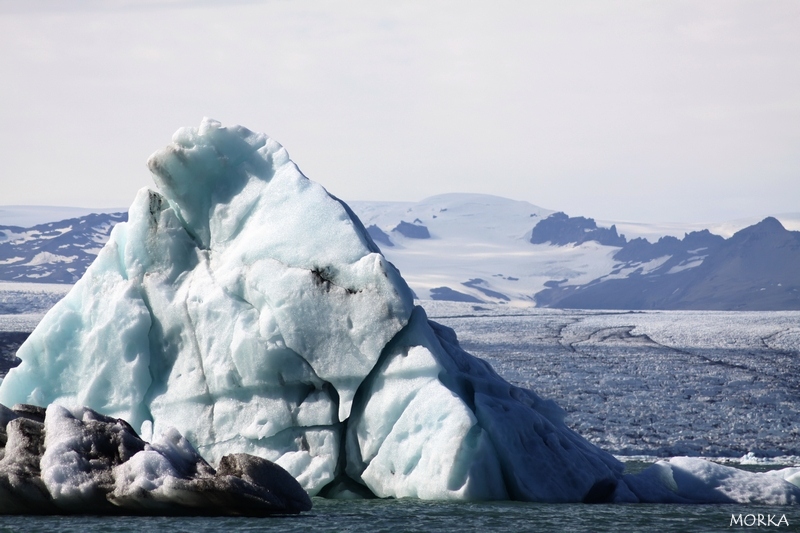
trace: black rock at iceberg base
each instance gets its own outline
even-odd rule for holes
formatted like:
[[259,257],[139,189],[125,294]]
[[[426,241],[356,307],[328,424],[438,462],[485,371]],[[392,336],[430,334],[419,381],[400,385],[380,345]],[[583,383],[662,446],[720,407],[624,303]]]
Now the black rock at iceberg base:
[[311,500],[297,481],[282,468],[267,460],[243,453],[224,456],[215,471],[176,430],[169,432],[156,442],[148,443],[141,439],[126,421],[105,416],[87,408],[69,409],[56,405],[45,408],[19,404],[10,409],[0,404],[0,514],[94,514],[117,515],[223,515],[266,516],[276,514],[297,514],[311,509]]

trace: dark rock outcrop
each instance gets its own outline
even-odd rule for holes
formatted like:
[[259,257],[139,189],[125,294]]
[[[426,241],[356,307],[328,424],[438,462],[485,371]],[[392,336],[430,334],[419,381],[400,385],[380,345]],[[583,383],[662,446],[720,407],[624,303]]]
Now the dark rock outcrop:
[[625,244],[614,256],[616,260],[626,262],[646,262],[660,257],[669,256],[678,260],[685,259],[691,256],[706,256],[715,250],[726,240],[722,236],[711,234],[708,230],[686,233],[682,240],[672,236],[661,237],[656,243],[652,243],[642,238],[633,239]]
[[53,404],[48,409],[27,405],[17,405],[12,410],[0,404],[0,514],[217,515],[265,516],[275,514],[294,514],[311,509],[311,501],[299,484],[283,469],[267,460],[245,454],[224,456],[216,470],[203,459],[175,429],[151,445],[141,439],[126,421],[102,415],[88,408],[70,410]]
[[486,281],[480,278],[475,278],[461,284],[465,286],[479,291],[488,297],[503,301],[510,301],[510,298],[506,295],[497,291],[488,288],[484,285],[488,285]]
[[430,290],[430,298],[433,300],[438,300],[473,303],[484,303],[483,301],[471,295],[454,290],[449,287],[444,286],[442,287],[437,287]]
[[[624,267],[630,271],[623,277],[599,278],[585,285],[554,285],[536,294],[537,305],[564,308],[616,309],[767,310],[800,310],[800,232],[788,231],[775,219],[770,217],[759,223],[741,230],[726,240],[704,231],[689,234],[681,241],[667,237],[654,244],[643,244],[640,239],[633,240],[615,255],[615,259],[628,260],[611,274],[619,277]],[[642,269],[642,263],[659,258],[667,258],[664,262],[648,271]]]
[[420,239],[426,239],[430,238],[430,234],[428,228],[423,225],[402,221],[391,231],[399,233],[407,238]]
[[531,234],[530,242],[534,244],[542,244],[548,242],[553,245],[581,244],[588,241],[595,241],[603,245],[614,246],[624,246],[626,242],[625,237],[617,234],[616,228],[613,224],[610,228],[599,228],[593,219],[582,217],[570,217],[561,211],[553,214],[537,223]]
[[391,240],[388,234],[387,234],[376,225],[373,224],[366,228],[367,232],[374,242],[391,247],[395,246]]

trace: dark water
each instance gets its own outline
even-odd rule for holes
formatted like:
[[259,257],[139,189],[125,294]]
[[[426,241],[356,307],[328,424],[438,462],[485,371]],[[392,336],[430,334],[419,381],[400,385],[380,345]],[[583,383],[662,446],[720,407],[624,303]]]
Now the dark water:
[[[447,532],[482,531],[510,532],[537,531],[545,532],[594,531],[653,532],[657,531],[672,532],[752,530],[800,531],[800,507],[728,505],[625,505],[539,504],[508,502],[431,502],[408,500],[362,500],[356,501],[326,500],[314,498],[314,510],[297,517],[255,518],[75,517],[0,517],[0,532],[28,532],[33,531],[67,533],[100,532],[152,532],[169,531],[190,533],[275,531],[280,532],[350,532],[354,533],[438,531]],[[764,522],[770,514],[775,524],[785,516],[780,526],[752,527],[731,524],[731,517],[741,515],[747,520],[747,515],[753,515],[752,522],[761,514]]]

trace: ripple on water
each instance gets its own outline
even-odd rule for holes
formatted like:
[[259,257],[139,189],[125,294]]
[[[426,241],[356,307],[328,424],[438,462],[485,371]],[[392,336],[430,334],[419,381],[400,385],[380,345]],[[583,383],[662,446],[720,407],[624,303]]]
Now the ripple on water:
[[772,515],[776,522],[783,515],[790,526],[781,530],[796,530],[800,520],[800,508],[791,507],[732,505],[618,505],[542,504],[511,502],[437,502],[410,500],[369,500],[347,501],[314,498],[314,510],[301,516],[267,518],[117,517],[0,517],[0,532],[34,531],[58,533],[82,533],[87,530],[96,531],[132,532],[169,531],[190,533],[271,531],[280,532],[341,532],[356,533],[437,531],[443,532],[486,531],[505,533],[527,531],[559,532],[570,531],[624,531],[628,533],[660,531],[703,531],[730,530],[732,515]]

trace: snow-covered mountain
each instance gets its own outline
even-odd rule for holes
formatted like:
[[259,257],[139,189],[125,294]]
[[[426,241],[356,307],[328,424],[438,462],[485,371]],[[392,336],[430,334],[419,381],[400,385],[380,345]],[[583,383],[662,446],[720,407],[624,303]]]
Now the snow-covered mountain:
[[[687,233],[699,231],[706,229],[716,235],[728,238],[740,230],[758,223],[766,217],[750,217],[720,222],[698,223],[642,223],[633,221],[611,220],[597,220],[597,224],[604,227],[615,225],[619,233],[625,235],[629,238],[636,238],[641,237],[653,242],[664,236],[682,237]],[[778,219],[786,229],[792,231],[800,231],[800,212],[787,212],[768,215]]]
[[0,226],[0,281],[22,281],[52,283],[73,283],[77,281],[96,257],[99,251],[107,241],[112,228],[118,223],[127,220],[127,213],[94,213],[74,218],[41,224],[26,228],[15,226]]
[[[418,298],[424,299],[565,307],[664,308],[700,308],[733,309],[756,308],[799,309],[790,266],[800,264],[789,249],[771,249],[765,240],[757,252],[752,241],[741,245],[737,255],[729,255],[743,269],[732,278],[716,273],[723,260],[710,253],[724,244],[729,254],[737,241],[729,237],[760,222],[754,218],[715,224],[642,224],[623,221],[595,221],[589,218],[569,216],[525,202],[488,195],[455,193],[434,196],[418,202],[390,202],[356,201],[348,203],[389,260],[396,265]],[[72,283],[80,276],[105,241],[112,225],[127,218],[126,212],[89,215],[27,228],[0,226],[0,280]],[[782,275],[762,269],[758,273],[741,260],[750,254],[774,259],[772,266],[783,265]],[[700,274],[716,281],[700,291],[701,282],[692,282],[693,304],[669,295],[690,284],[689,279]],[[800,229],[800,212],[775,215],[784,228],[768,225],[777,233]],[[24,208],[0,207],[0,224],[26,217]],[[41,221],[43,207],[30,214]],[[734,281],[752,279],[753,286]]]
[[568,281],[554,284],[536,295],[537,304],[554,307],[608,309],[677,309],[764,310],[800,309],[800,232],[786,230],[776,218],[769,217],[760,222],[740,230],[727,240],[706,230],[687,234],[682,240],[665,236],[654,244],[640,238],[627,242],[613,257],[619,261],[612,272],[584,285],[573,284]]
[[[578,283],[586,283],[610,271],[613,265],[610,255],[613,248],[590,241],[579,246],[533,245],[530,241],[532,229],[554,212],[526,202],[487,195],[455,193],[434,196],[417,203],[391,202],[350,202],[351,206],[385,254],[400,270],[418,298],[475,302],[502,302],[513,304],[532,305],[535,294],[545,288],[548,281],[567,278]],[[423,239],[410,234],[409,227],[425,228],[429,236]]]
[[[775,217],[749,226],[750,219],[714,225],[715,233],[697,226],[652,225],[617,222],[606,227],[584,217],[571,217],[526,203],[485,195],[450,194],[431,197],[418,203],[354,202],[350,204],[389,259],[397,265],[419,298],[479,303],[486,302],[577,308],[654,309],[800,309],[800,251],[794,243],[800,242],[800,233],[787,230]],[[799,214],[778,215],[789,228],[800,227]],[[617,231],[624,228],[628,236]]]

